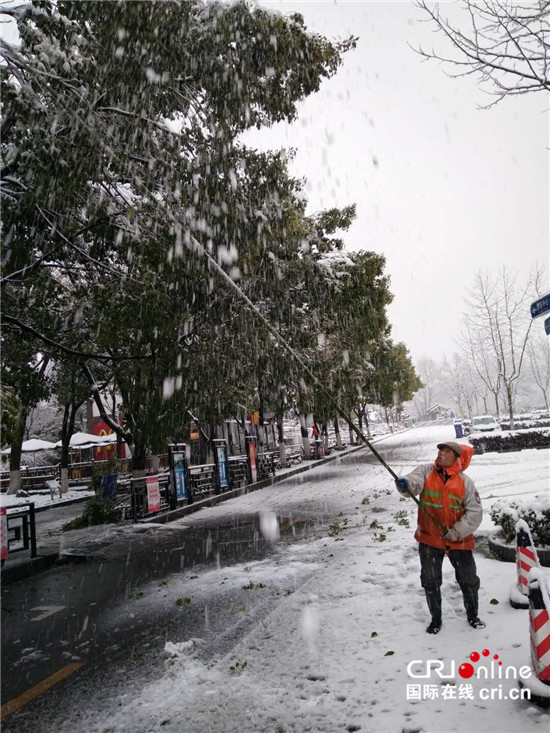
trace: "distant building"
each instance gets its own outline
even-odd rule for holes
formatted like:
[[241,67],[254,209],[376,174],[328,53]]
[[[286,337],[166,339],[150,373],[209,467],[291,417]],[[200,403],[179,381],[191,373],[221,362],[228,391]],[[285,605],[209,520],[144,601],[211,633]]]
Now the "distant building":
[[455,417],[455,413],[450,407],[443,405],[439,403],[436,403],[428,409],[424,415],[422,419],[427,420],[434,420],[442,418],[450,418]]

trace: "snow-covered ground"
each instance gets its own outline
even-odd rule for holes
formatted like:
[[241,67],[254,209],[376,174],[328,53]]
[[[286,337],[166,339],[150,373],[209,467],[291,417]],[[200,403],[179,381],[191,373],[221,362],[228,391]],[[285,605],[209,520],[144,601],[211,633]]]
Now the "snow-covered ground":
[[83,489],[69,489],[69,491],[60,498],[59,491],[55,491],[53,495],[53,500],[50,493],[42,493],[30,492],[27,497],[4,494],[0,494],[0,506],[4,506],[8,508],[30,502],[34,503],[36,508],[47,506],[57,506],[61,505],[68,500],[72,500],[85,497],[90,497],[94,496],[94,491]]
[[[143,688],[131,689],[111,703],[67,719],[58,730],[144,733],[150,731],[227,733],[267,731],[372,731],[397,733],[463,731],[548,731],[550,716],[530,702],[510,699],[518,687],[514,679],[465,679],[456,673],[451,680],[441,680],[433,671],[429,678],[412,678],[407,666],[417,659],[411,671],[421,671],[428,660],[443,660],[447,674],[454,660],[457,669],[473,652],[498,654],[505,668],[530,665],[528,611],[513,610],[508,603],[509,588],[515,579],[515,565],[476,555],[481,582],[480,615],[488,625],[483,631],[468,627],[460,594],[449,563],[444,563],[443,628],[437,637],[425,634],[428,616],[420,584],[417,545],[413,538],[416,512],[411,500],[400,499],[388,474],[381,466],[350,459],[321,468],[324,478],[316,481],[314,472],[206,510],[199,517],[211,519],[241,512],[260,512],[264,533],[276,543],[278,534],[275,516],[282,510],[317,505],[340,513],[330,531],[296,543],[281,543],[278,552],[266,560],[206,571],[185,585],[185,595],[193,582],[192,597],[208,599],[208,586],[253,584],[288,583],[289,594],[281,594],[272,611],[222,658],[203,654],[206,640],[186,638],[184,632],[158,651],[166,656],[165,675]],[[468,473],[478,485],[486,510],[494,498],[521,495],[525,498],[548,491],[548,452],[531,450],[518,453],[475,455]],[[387,460],[402,475],[421,462],[433,462],[436,442],[453,439],[452,425],[417,429],[387,439],[383,444]],[[176,574],[170,581],[176,594],[181,581]],[[205,606],[205,638],[209,617]],[[486,517],[482,528],[491,528]],[[127,612],[122,603],[118,613]]]

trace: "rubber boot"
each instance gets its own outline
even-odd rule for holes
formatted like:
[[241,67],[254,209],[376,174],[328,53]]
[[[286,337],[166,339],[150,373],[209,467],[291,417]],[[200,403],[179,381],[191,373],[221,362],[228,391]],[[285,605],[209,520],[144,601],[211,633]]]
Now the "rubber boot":
[[442,615],[441,611],[442,607],[441,597],[441,593],[439,588],[432,590],[425,590],[427,604],[432,617],[431,624],[427,627],[426,632],[430,634],[436,634],[440,631],[442,623]]
[[478,591],[469,589],[467,590],[463,590],[463,594],[464,606],[466,611],[468,622],[472,628],[478,629],[485,628],[485,623],[478,618]]

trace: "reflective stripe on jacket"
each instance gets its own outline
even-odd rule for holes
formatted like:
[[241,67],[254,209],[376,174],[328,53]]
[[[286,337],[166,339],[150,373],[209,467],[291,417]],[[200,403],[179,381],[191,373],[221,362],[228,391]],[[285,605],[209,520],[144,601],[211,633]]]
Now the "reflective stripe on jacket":
[[442,539],[442,532],[432,520],[419,508],[417,529],[415,535],[416,541],[443,549],[453,549],[470,550],[474,548],[474,538],[472,533],[480,526],[482,518],[482,507],[480,498],[473,481],[462,472],[470,463],[473,452],[473,447],[464,445],[462,449],[462,454],[453,465],[445,470],[445,474],[437,468],[436,463],[422,465],[406,476],[410,491],[419,497],[422,506],[445,527],[455,529],[461,538],[458,542],[449,542]]

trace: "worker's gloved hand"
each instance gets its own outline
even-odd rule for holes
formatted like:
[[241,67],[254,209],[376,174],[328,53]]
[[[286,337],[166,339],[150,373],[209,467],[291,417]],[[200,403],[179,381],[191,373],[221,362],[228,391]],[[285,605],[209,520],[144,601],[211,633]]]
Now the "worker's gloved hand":
[[395,482],[397,489],[400,493],[404,495],[408,495],[408,492],[409,484],[406,478],[403,477],[399,477]]
[[461,538],[458,532],[452,526],[451,528],[447,529],[445,533],[443,535],[443,539],[450,542],[456,542],[460,541]]

